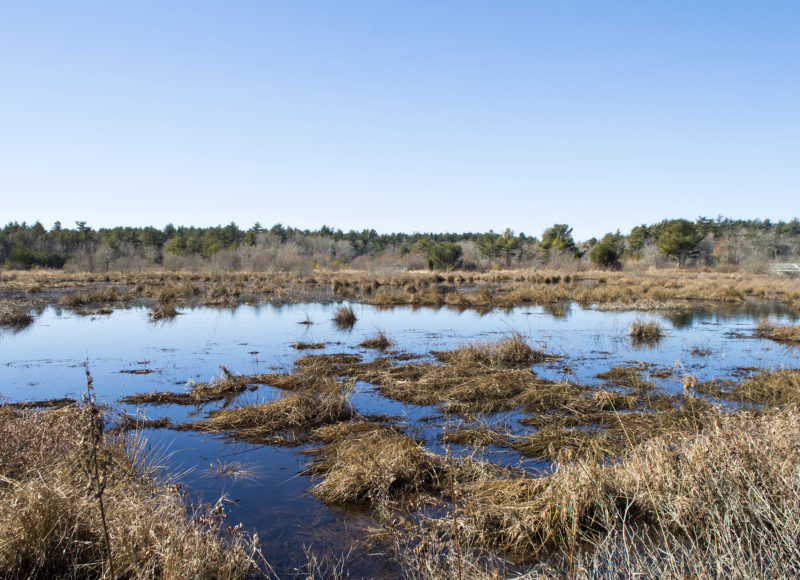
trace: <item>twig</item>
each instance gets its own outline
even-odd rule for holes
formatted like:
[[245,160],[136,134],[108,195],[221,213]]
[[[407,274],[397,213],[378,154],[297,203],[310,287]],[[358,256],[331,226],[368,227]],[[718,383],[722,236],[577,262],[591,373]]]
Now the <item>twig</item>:
[[110,576],[116,577],[114,570],[110,537],[107,524],[103,498],[105,486],[105,478],[101,478],[98,457],[98,451],[103,435],[102,419],[97,408],[94,403],[95,399],[93,393],[93,378],[90,372],[88,361],[84,365],[87,378],[87,402],[90,420],[89,425],[91,441],[89,452],[90,467],[95,487],[94,493],[99,505],[108,559]]

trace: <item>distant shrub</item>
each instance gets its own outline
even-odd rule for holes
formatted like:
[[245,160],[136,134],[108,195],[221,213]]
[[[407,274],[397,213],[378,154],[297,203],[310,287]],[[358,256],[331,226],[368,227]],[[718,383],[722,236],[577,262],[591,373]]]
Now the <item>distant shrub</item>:
[[624,250],[624,237],[618,232],[615,234],[607,234],[596,244],[592,248],[589,253],[590,260],[595,263],[606,267],[615,268],[619,268],[619,262]]

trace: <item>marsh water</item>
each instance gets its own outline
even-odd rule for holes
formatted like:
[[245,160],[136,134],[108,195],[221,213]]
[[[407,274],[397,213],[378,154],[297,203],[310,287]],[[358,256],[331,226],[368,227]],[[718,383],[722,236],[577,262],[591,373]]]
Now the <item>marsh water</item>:
[[[753,336],[757,320],[766,316],[778,323],[797,322],[778,307],[754,305],[666,314],[603,312],[567,304],[555,308],[527,307],[486,312],[404,307],[386,309],[354,304],[358,321],[351,330],[340,330],[331,320],[338,304],[292,304],[280,306],[241,306],[234,309],[198,308],[182,310],[175,320],[153,323],[146,308],[119,309],[108,315],[86,316],[51,306],[38,312],[34,323],[22,331],[0,330],[0,396],[12,402],[80,396],[87,390],[83,363],[89,364],[98,398],[112,407],[136,415],[137,408],[117,402],[125,395],[155,390],[183,392],[191,381],[206,382],[221,375],[220,364],[240,375],[291,369],[295,359],[307,353],[360,353],[367,361],[378,353],[357,346],[381,330],[395,343],[391,350],[431,359],[430,351],[445,350],[475,340],[493,340],[519,331],[533,347],[561,356],[556,362],[533,365],[534,372],[543,377],[598,385],[597,374],[616,366],[646,363],[646,369],[672,370],[671,376],[652,379],[668,392],[678,392],[684,375],[695,375],[700,381],[718,378],[740,378],[756,368],[798,367],[800,350]],[[243,444],[204,433],[163,429],[143,430],[156,459],[184,484],[196,501],[215,501],[223,494],[228,502],[230,523],[242,522],[247,529],[258,532],[267,559],[281,576],[287,576],[304,561],[303,546],[323,551],[344,549],[366,518],[356,511],[326,508],[308,492],[314,481],[301,474],[308,461],[303,448]],[[459,418],[441,416],[436,407],[419,407],[385,399],[366,383],[357,383],[351,402],[359,413],[397,416],[408,432],[424,440],[428,447],[441,453],[442,426]],[[666,330],[666,337],[652,347],[634,347],[626,334],[634,319],[658,320]],[[150,418],[167,417],[175,423],[186,422],[220,405],[197,407],[146,404],[138,411]],[[482,450],[491,460],[535,471],[549,468],[548,464],[525,459],[509,449]],[[266,400],[279,396],[279,390],[263,386],[241,395],[234,405]],[[233,462],[247,469],[247,477],[221,478],[214,467]],[[503,413],[490,418],[522,432],[515,413]],[[325,342],[325,350],[299,351],[289,346],[296,342]],[[146,374],[130,374],[136,369],[153,371]]]

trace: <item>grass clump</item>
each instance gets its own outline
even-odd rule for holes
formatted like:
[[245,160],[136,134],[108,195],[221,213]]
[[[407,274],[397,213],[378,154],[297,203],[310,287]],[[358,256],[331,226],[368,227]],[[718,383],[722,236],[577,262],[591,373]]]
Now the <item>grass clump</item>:
[[523,577],[594,578],[728,578],[795,577],[800,569],[800,545],[797,541],[797,523],[800,512],[800,481],[795,475],[800,456],[800,417],[795,410],[766,416],[744,413],[732,415],[717,414],[704,433],[666,439],[659,437],[629,449],[619,462],[604,464],[588,459],[562,465],[551,475],[534,477],[509,471],[474,470],[474,477],[457,479],[459,503],[454,514],[449,498],[442,498],[439,513],[432,509],[385,525],[382,532],[394,539],[399,561],[409,569],[409,578],[453,578],[463,571],[465,578],[501,577],[497,571],[509,569],[507,563],[492,554],[514,555],[513,577],[519,577],[520,562],[531,563]]
[[229,401],[245,391],[257,389],[256,385],[264,380],[258,375],[251,376],[241,375],[235,375],[225,367],[221,365],[222,376],[207,383],[198,383],[190,382],[188,390],[182,393],[160,391],[130,395],[121,398],[119,402],[131,404],[172,404],[195,405],[224,400]]
[[680,437],[703,430],[708,422],[710,406],[700,399],[688,398],[680,407],[650,411],[620,412],[613,410],[600,411],[581,416],[557,417],[548,422],[543,422],[539,430],[514,442],[513,448],[528,457],[561,461],[573,461],[577,459],[600,459],[620,457],[628,449],[655,437]]
[[166,301],[158,301],[151,307],[150,314],[151,321],[168,320],[174,319],[178,314],[178,313],[174,300],[168,300]]
[[700,393],[724,400],[744,403],[777,407],[794,406],[800,405],[800,369],[780,369],[773,371],[763,370],[743,381],[735,384],[727,381],[713,381],[696,385],[695,390]]
[[359,346],[372,349],[385,350],[391,347],[394,343],[387,337],[383,331],[379,331],[373,338],[366,339],[359,344]]
[[257,443],[295,442],[301,436],[311,430],[321,426],[349,419],[354,415],[354,411],[348,400],[346,390],[334,395],[302,392],[286,394],[274,400],[235,408],[214,410],[209,412],[206,419],[190,423],[182,427],[216,433],[224,433],[230,438]]
[[438,365],[431,363],[416,363],[412,362],[389,368],[364,379],[376,384],[380,393],[387,397],[398,401],[420,405],[433,405],[440,404],[447,412],[485,413],[511,409],[515,406],[514,398],[524,391],[536,380],[535,376],[527,370],[508,369],[500,370],[479,366],[468,366]]
[[143,429],[169,428],[173,426],[172,421],[166,417],[151,419],[141,414],[133,415],[122,413],[116,418],[116,423],[113,427],[112,431],[116,433],[125,431],[134,430],[138,431]]
[[323,434],[326,441],[324,445],[306,452],[314,458],[305,473],[321,479],[311,490],[322,502],[335,504],[351,503],[372,503],[433,490],[438,487],[441,470],[437,456],[427,451],[421,443],[389,427],[357,423],[337,425]]
[[107,286],[93,292],[78,292],[65,295],[61,298],[60,303],[65,306],[73,308],[82,306],[113,303],[120,299],[120,295],[114,286]]
[[642,373],[647,369],[642,366],[618,366],[597,374],[595,378],[602,379],[608,384],[618,387],[629,389],[633,392],[647,392],[655,390],[658,387],[654,383],[643,378]]
[[[237,531],[223,538],[224,511],[220,504],[188,511],[182,494],[149,465],[143,451],[145,442],[98,433],[93,436],[87,434],[88,408],[72,406],[56,411],[21,411],[0,407],[0,576],[7,578],[101,577],[142,578],[210,577],[224,579],[245,578],[257,573],[257,540]],[[87,492],[92,478],[88,468],[89,448],[94,448],[100,458],[103,486],[104,526],[95,495]],[[113,562],[107,550],[106,536],[109,540]]]
[[756,328],[756,335],[763,338],[767,338],[777,342],[800,343],[800,325],[775,325],[766,318],[759,321]]
[[494,426],[485,423],[474,425],[462,425],[452,430],[447,430],[443,436],[443,442],[476,447],[493,446],[506,446],[509,440],[509,436],[505,429],[501,426]]
[[11,301],[3,299],[0,303],[0,326],[10,327],[16,329],[21,329],[26,327],[33,323],[34,319],[27,311],[19,307]]
[[293,348],[297,350],[316,350],[325,348],[325,342],[309,343],[299,341],[289,345]]
[[34,401],[26,401],[14,403],[6,403],[5,407],[9,409],[43,409],[47,408],[54,409],[58,409],[69,406],[77,405],[77,400],[72,398],[55,398],[53,399]]
[[662,339],[665,335],[664,329],[658,321],[637,319],[631,325],[628,334],[635,346],[642,345],[653,345]]
[[518,368],[527,367],[539,362],[557,360],[556,356],[532,349],[522,335],[517,332],[496,342],[473,343],[468,345],[463,345],[451,351],[436,351],[432,353],[439,361],[452,365],[481,365],[504,368]]
[[355,313],[352,306],[343,306],[338,309],[335,314],[333,320],[338,327],[344,329],[348,329],[353,327],[357,320]]

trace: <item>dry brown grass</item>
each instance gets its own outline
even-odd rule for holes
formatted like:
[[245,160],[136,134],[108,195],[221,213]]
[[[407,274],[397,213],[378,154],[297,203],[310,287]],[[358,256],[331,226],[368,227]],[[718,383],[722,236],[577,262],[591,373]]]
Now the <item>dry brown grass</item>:
[[777,301],[800,310],[800,293],[792,280],[754,274],[707,272],[668,269],[643,272],[611,272],[587,271],[578,273],[515,271],[478,273],[468,272],[450,274],[446,277],[426,272],[369,273],[358,271],[320,271],[309,277],[283,272],[228,272],[219,274],[186,272],[109,272],[102,274],[51,271],[7,272],[2,274],[4,287],[11,292],[42,305],[57,301],[63,293],[82,294],[73,299],[86,305],[89,295],[112,286],[127,291],[127,295],[181,303],[193,302],[217,306],[229,306],[245,301],[311,301],[335,296],[366,301],[376,305],[404,305],[437,307],[446,304],[459,309],[468,308],[484,311],[490,308],[506,308],[526,304],[563,304],[572,300],[606,310],[668,310],[692,308],[699,304],[724,303],[736,304],[745,301]]
[[[108,556],[104,539],[104,529],[95,497],[89,493],[90,479],[86,467],[84,410],[73,406],[56,411],[22,411],[0,408],[0,573],[4,578],[110,577]],[[103,499],[115,578],[246,578],[257,572],[257,540],[237,531],[225,537],[220,534],[225,519],[221,504],[189,511],[178,489],[161,479],[142,454],[145,442],[105,436],[100,443],[105,485]]]
[[629,389],[635,392],[647,392],[656,390],[657,386],[652,382],[645,379],[642,375],[647,369],[641,366],[630,366],[624,366],[614,367],[606,371],[597,374],[596,378],[602,379],[608,384]]
[[738,383],[733,383],[729,381],[713,381],[696,385],[695,391],[720,399],[751,404],[783,407],[800,405],[800,369],[781,369],[773,371],[763,370],[751,377]]
[[507,369],[493,369],[486,367],[463,367],[414,362],[396,366],[363,378],[377,385],[379,392],[388,398],[419,405],[442,405],[444,410],[452,412],[486,413],[510,409],[525,401],[515,399],[529,389],[534,389],[545,381],[536,377],[529,370]]
[[357,320],[357,317],[352,307],[348,305],[349,306],[343,306],[338,309],[335,314],[333,320],[338,327],[346,329],[354,326]]
[[73,308],[82,306],[113,303],[124,298],[124,296],[120,296],[115,286],[106,286],[93,292],[85,293],[79,292],[65,295],[61,298],[60,303],[65,306]]
[[779,342],[795,343],[800,341],[800,325],[776,325],[765,318],[759,321],[756,328],[756,335],[763,338],[767,338]]
[[535,433],[525,436],[514,442],[513,448],[526,456],[561,461],[573,461],[577,459],[595,459],[616,458],[632,447],[655,437],[680,437],[701,431],[709,421],[710,406],[702,400],[689,397],[674,408],[623,412],[612,410],[597,411],[584,414],[550,416],[547,420],[540,420],[540,429]]
[[325,348],[325,342],[309,343],[298,341],[289,346],[297,350],[317,350]]
[[482,423],[475,425],[461,425],[453,429],[447,429],[443,435],[443,442],[476,447],[493,446],[507,446],[509,442],[509,435],[505,426],[501,425],[493,425]]
[[350,419],[354,415],[354,411],[347,398],[347,391],[343,391],[334,395],[302,392],[285,394],[275,400],[233,408],[218,409],[208,412],[206,419],[193,422],[180,427],[216,433],[223,433],[230,438],[257,443],[294,443],[312,430],[321,426]]
[[52,399],[33,401],[26,401],[14,403],[5,403],[4,406],[9,409],[43,409],[48,408],[53,409],[57,409],[78,404],[77,400],[72,398],[56,398]]
[[662,326],[658,321],[637,319],[631,325],[628,334],[634,345],[653,345],[655,344],[666,335]]
[[245,375],[235,375],[225,367],[221,366],[222,376],[207,383],[198,383],[190,382],[188,391],[180,393],[159,391],[147,393],[140,393],[122,397],[119,402],[131,404],[171,404],[196,405],[223,400],[229,401],[248,390],[255,390],[260,382],[260,375],[249,376]]
[[[797,542],[800,511],[800,482],[795,475],[800,455],[800,418],[795,411],[768,416],[717,414],[702,434],[659,437],[629,449],[620,462],[605,465],[589,459],[561,465],[554,474],[541,477],[496,474],[459,481],[460,506],[457,521],[461,543],[472,553],[494,550],[526,559],[545,558],[533,567],[530,577],[572,576],[584,578],[621,577],[642,573],[646,577],[789,577],[800,568],[800,546]],[[453,549],[451,516],[446,514],[440,518],[424,517],[404,533],[419,539],[431,535],[440,541],[440,549]],[[480,568],[480,560],[469,559],[463,564]]]
[[178,312],[174,301],[159,301],[151,307],[150,317],[152,321],[166,320],[170,320],[174,318],[178,315]]
[[379,331],[374,337],[365,340],[360,343],[359,346],[372,349],[385,350],[391,347],[394,343],[387,337],[383,331]]
[[144,429],[169,428],[173,426],[172,421],[166,417],[151,419],[141,414],[136,415],[132,415],[121,413],[117,418],[113,426],[112,431],[116,433],[133,430],[138,431]]
[[25,307],[17,304],[9,300],[0,300],[0,326],[5,326],[17,329],[21,329],[26,327],[33,323],[34,319],[28,312]]
[[540,362],[557,360],[557,356],[532,349],[522,335],[517,332],[495,342],[477,342],[448,351],[436,351],[432,353],[437,359],[448,364],[458,366],[481,365],[504,368],[518,368],[527,367]]
[[349,503],[373,503],[438,489],[441,476],[441,467],[437,456],[425,450],[421,443],[389,427],[360,423],[351,424],[343,423],[319,434],[325,441],[324,446],[308,451],[314,460],[305,472],[321,479],[311,490],[323,502],[336,504]]

